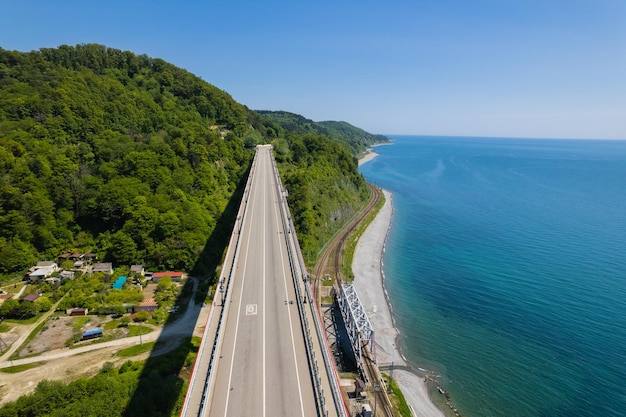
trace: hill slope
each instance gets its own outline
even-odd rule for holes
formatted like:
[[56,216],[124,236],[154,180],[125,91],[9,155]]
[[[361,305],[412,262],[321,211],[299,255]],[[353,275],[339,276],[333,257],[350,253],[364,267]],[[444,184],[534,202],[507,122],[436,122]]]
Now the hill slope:
[[[321,131],[284,128],[234,101],[228,94],[193,75],[162,60],[92,44],[27,52],[0,50],[0,273],[23,271],[39,259],[54,259],[65,251],[95,252],[99,258],[119,264],[144,263],[147,267],[191,270],[202,255],[219,257],[223,248],[218,244],[205,249],[208,238],[216,232],[216,226],[247,171],[253,154],[248,145],[272,141],[276,145],[280,169],[293,194],[290,201],[304,245],[312,252],[366,197],[365,185],[347,148],[337,140],[336,128],[325,128],[335,141],[321,135]],[[216,240],[225,244],[227,236]]]
[[[125,264],[139,262],[166,268],[190,269],[198,258],[207,239],[246,169],[253,152],[244,150],[240,137],[246,129],[248,110],[225,93],[185,71],[163,61],[96,45],[81,45],[23,53],[0,50],[0,272],[19,271],[41,258],[55,259],[60,252],[75,248],[97,253],[99,258]],[[232,132],[222,137],[221,126]]]

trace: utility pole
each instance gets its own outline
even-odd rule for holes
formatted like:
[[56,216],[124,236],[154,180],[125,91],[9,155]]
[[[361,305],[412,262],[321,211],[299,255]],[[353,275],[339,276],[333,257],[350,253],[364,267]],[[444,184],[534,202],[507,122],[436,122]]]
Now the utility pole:
[[393,372],[394,362],[391,362],[389,377],[388,388],[388,393],[392,393],[393,374]]

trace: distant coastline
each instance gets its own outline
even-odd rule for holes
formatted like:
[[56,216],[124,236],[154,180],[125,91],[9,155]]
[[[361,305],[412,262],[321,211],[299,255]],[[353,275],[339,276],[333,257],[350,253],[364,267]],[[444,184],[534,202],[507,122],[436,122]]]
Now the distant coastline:
[[366,163],[371,161],[380,155],[376,152],[375,147],[388,145],[392,145],[394,143],[390,142],[383,142],[385,143],[381,143],[374,145],[373,145],[365,150],[363,154],[359,157],[358,161],[358,165],[359,167]]
[[374,151],[373,148],[368,148],[368,149],[364,155],[358,160],[358,165],[359,167],[368,162],[376,158],[376,157],[380,155]]

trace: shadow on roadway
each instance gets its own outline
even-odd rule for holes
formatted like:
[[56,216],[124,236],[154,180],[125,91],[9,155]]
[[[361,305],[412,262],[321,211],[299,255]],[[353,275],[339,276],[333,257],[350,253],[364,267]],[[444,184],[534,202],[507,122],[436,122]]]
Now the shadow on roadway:
[[[168,337],[161,335],[157,341],[150,356],[146,361],[135,390],[123,414],[124,417],[138,417],[145,416],[155,417],[177,415],[182,406],[187,387],[180,375],[186,373],[187,379],[193,368],[195,355],[199,347],[192,339],[193,328],[190,334],[182,336],[180,344],[177,348],[165,354],[155,355],[159,346],[163,345]],[[222,215],[217,221],[214,231],[208,239],[203,251],[189,275],[199,278],[194,302],[199,303],[204,302],[210,287],[219,276],[218,269],[221,265],[223,256],[227,248],[250,170],[249,165]],[[193,294],[193,281],[188,278],[179,297],[176,301],[176,305],[187,304],[189,299]],[[166,326],[184,314],[169,315]],[[194,309],[194,314],[189,320],[197,321],[200,309]]]

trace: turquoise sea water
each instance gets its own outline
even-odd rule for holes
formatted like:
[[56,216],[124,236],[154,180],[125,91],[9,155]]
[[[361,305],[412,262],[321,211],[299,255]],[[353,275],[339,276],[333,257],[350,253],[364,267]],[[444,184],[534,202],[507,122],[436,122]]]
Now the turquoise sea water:
[[376,147],[379,157],[361,167],[362,174],[371,182],[394,193],[394,215],[384,258],[384,270],[404,353],[412,363],[436,371],[460,412],[467,417],[490,416],[626,416],[626,141],[599,141],[393,136],[394,144]]

